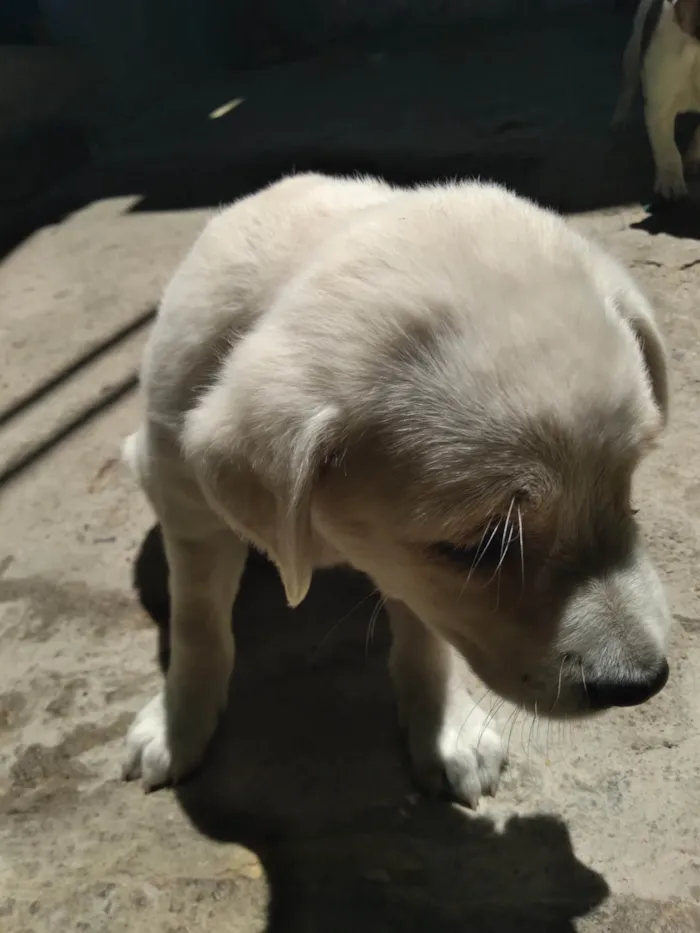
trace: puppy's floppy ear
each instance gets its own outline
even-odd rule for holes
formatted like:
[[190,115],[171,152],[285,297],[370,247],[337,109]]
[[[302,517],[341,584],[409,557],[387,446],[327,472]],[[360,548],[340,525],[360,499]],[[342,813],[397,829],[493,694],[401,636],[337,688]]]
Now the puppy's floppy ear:
[[640,346],[653,395],[665,425],[669,415],[669,383],[667,357],[663,339],[657,325],[653,307],[624,267],[597,247],[589,244],[594,278],[608,308],[623,318],[634,334]]
[[311,390],[306,370],[295,354],[264,347],[260,355],[254,345],[230,357],[217,384],[202,396],[197,406],[187,415],[182,441],[185,455],[194,465],[210,504],[234,530],[266,552],[278,568],[289,604],[296,607],[307,595],[314,567],[311,499],[320,468],[336,449],[340,419],[338,409]]
[[662,337],[655,321],[653,310],[645,298],[635,287],[619,289],[613,298],[613,303],[633,331],[640,346],[654,397],[663,419],[664,426],[669,416],[669,385],[667,357]]

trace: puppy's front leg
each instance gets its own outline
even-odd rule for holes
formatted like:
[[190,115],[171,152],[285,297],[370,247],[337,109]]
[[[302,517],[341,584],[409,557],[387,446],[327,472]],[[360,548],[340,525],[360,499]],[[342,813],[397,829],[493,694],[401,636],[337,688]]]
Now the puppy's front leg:
[[481,796],[495,793],[505,761],[501,738],[486,724],[486,716],[472,700],[463,682],[464,662],[451,647],[434,635],[401,602],[389,601],[387,606],[392,632],[390,671],[395,690],[400,724],[406,737],[416,778],[422,788],[431,793],[439,793],[447,783],[453,797],[474,808]]
[[223,527],[205,538],[189,538],[174,534],[162,525],[168,567],[171,604],[170,637],[170,661],[165,688],[137,716],[128,735],[124,776],[128,779],[141,778],[145,788],[149,790],[185,776],[199,763],[214,732],[220,715],[226,705],[229,682],[234,660],[234,641],[231,629],[231,611],[245,563],[247,547],[234,533]]

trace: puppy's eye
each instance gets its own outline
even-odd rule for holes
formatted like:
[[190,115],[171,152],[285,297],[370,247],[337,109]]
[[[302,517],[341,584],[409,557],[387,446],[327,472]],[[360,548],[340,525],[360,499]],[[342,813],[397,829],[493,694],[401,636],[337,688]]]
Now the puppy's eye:
[[431,547],[436,555],[455,564],[463,565],[471,568],[476,562],[480,552],[478,546],[462,546],[449,542],[438,542]]
[[450,542],[439,542],[432,546],[433,552],[439,557],[453,564],[470,569],[498,567],[505,560],[511,547],[517,536],[516,528],[504,528],[502,523],[492,523],[484,531],[480,538],[476,543],[464,546]]

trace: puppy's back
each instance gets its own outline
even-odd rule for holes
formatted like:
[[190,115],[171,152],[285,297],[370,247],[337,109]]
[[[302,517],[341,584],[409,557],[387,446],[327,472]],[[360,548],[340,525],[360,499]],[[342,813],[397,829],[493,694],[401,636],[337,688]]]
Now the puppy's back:
[[375,179],[336,179],[310,173],[289,177],[231,205],[211,219],[166,288],[144,358],[142,380],[148,410],[154,420],[177,431],[183,416],[203,389],[210,384],[227,351],[252,328],[273,302],[278,290],[306,263],[317,248],[354,213],[393,197],[393,188]]

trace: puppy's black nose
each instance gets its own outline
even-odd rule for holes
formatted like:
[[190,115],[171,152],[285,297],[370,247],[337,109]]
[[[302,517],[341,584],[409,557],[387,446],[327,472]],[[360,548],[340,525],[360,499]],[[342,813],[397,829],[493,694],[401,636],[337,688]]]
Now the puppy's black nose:
[[587,681],[586,688],[590,704],[593,709],[601,710],[613,707],[630,707],[644,703],[662,690],[669,678],[669,666],[665,659],[657,671],[645,679],[610,681]]

